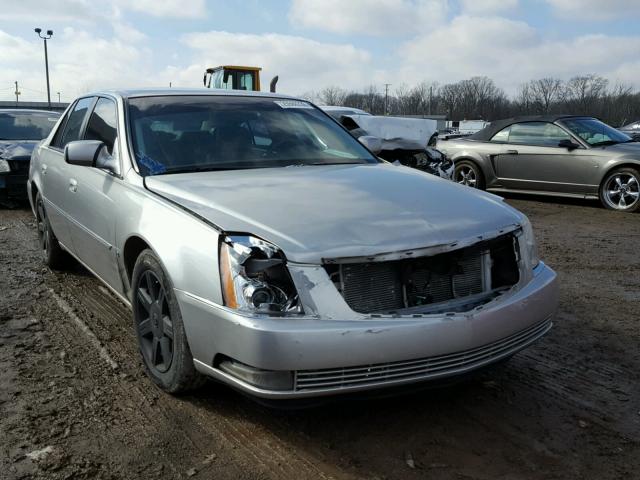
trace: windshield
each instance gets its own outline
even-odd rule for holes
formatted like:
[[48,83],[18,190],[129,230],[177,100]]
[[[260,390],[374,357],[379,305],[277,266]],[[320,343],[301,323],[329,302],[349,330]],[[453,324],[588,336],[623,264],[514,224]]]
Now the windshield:
[[319,110],[305,101],[275,98],[208,95],[210,96],[170,96],[133,98],[128,101],[134,152],[142,175],[152,175],[196,171],[277,167],[296,165],[316,165],[358,163],[377,163],[375,157],[338,125]]
[[58,120],[59,114],[50,112],[37,113],[31,112],[0,112],[0,140],[41,140],[49,135],[51,130]]
[[569,118],[561,121],[569,130],[592,146],[598,146],[611,145],[619,143],[625,143],[631,141],[631,138],[627,135],[594,118]]

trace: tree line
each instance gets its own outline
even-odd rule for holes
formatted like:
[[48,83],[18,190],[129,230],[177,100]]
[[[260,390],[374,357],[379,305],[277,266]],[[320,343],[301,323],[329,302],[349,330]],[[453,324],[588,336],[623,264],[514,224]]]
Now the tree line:
[[453,83],[442,85],[424,82],[412,87],[403,85],[389,91],[380,90],[374,85],[363,91],[349,91],[333,86],[325,88],[318,92],[309,92],[305,97],[320,104],[356,107],[377,115],[445,115],[451,120],[480,119],[489,121],[521,115],[554,114],[569,114],[594,116],[614,126],[619,126],[640,119],[640,92],[630,86],[618,83],[614,84],[604,77],[592,74],[576,76],[566,81],[550,77],[532,80],[521,85],[511,98],[488,77],[479,76]]

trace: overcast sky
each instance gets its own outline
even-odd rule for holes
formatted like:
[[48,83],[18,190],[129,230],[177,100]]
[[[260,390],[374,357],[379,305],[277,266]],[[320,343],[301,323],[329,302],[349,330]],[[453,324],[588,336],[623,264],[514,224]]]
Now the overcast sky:
[[265,86],[274,74],[280,75],[279,92],[300,94],[332,85],[355,89],[392,83],[392,89],[403,84],[411,86],[424,80],[445,83],[485,74],[511,94],[522,81],[551,75],[566,79],[578,74],[595,73],[640,88],[640,0],[177,0],[0,0],[0,100],[13,100],[13,81],[19,81],[23,100],[46,100],[43,46],[33,27],[55,30],[49,48],[52,101],[60,90],[63,102],[90,90],[123,87],[156,86],[201,86],[204,68],[221,64],[241,64],[262,66]]

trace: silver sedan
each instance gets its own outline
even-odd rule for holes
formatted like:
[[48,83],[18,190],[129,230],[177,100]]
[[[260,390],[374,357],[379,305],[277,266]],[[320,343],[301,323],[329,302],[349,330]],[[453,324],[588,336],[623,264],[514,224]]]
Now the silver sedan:
[[470,189],[410,168],[382,162],[326,114],[308,102],[295,98],[256,93],[174,89],[170,90],[104,92],[77,98],[33,155],[28,186],[45,262],[52,268],[62,268],[71,257],[83,264],[132,309],[135,330],[146,372],[163,390],[177,392],[196,387],[206,375],[265,399],[307,397],[402,385],[466,373],[514,355],[550,330],[558,296],[555,273],[538,259],[533,233],[527,218],[494,195]]

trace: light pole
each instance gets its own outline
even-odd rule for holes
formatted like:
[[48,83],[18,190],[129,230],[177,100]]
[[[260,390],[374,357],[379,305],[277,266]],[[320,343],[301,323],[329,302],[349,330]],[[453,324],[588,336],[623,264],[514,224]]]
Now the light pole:
[[60,92],[57,92],[58,98],[58,103],[60,103],[61,102],[60,97]]
[[45,35],[41,35],[42,29],[40,28],[35,28],[34,30],[38,35],[38,36],[44,40],[45,63],[46,75],[47,89],[48,107],[51,108],[50,89],[49,76],[48,59],[47,44],[47,40],[51,38],[53,34],[53,30],[47,30]]

